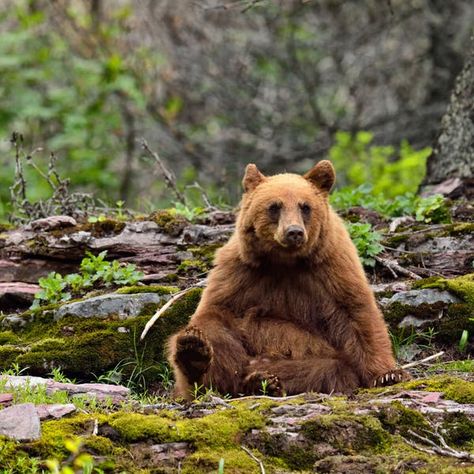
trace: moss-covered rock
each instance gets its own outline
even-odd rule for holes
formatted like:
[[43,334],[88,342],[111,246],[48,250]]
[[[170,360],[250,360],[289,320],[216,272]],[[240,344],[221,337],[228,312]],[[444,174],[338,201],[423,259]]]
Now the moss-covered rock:
[[[192,289],[181,299],[176,302],[154,325],[143,342],[139,341],[140,334],[158,306],[145,307],[139,316],[124,320],[116,316],[79,318],[71,315],[55,321],[48,313],[37,312],[33,315],[29,314],[25,326],[0,333],[5,343],[0,346],[0,370],[8,369],[13,363],[19,364],[20,368],[28,368],[29,373],[37,375],[47,374],[55,367],[60,367],[66,375],[83,380],[91,380],[93,373],[97,376],[115,367],[121,362],[125,375],[138,366],[142,369],[149,368],[145,375],[151,379],[157,376],[158,367],[164,360],[164,345],[169,336],[186,324],[198,305],[202,289]],[[175,292],[174,287],[166,291],[161,287],[160,292]]]

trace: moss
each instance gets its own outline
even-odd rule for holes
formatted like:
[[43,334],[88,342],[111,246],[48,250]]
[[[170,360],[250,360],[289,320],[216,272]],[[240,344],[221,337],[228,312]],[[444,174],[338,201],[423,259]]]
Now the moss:
[[114,293],[122,294],[126,294],[149,293],[155,293],[159,295],[167,295],[175,293],[179,290],[177,287],[164,286],[160,285],[136,285],[134,286],[126,286],[119,289]]
[[0,345],[9,344],[14,344],[19,342],[19,338],[14,332],[10,331],[3,331],[1,332],[0,333]]
[[146,415],[135,413],[121,413],[112,417],[109,424],[120,436],[124,440],[128,442],[136,442],[144,440],[151,440],[156,443],[172,442],[177,440],[176,433],[176,429],[172,421],[157,415]]
[[208,271],[210,267],[206,263],[199,260],[194,259],[192,260],[184,260],[178,265],[177,269],[177,273],[180,274],[196,273],[196,272],[200,273],[204,273]]
[[447,442],[455,446],[464,446],[473,442],[474,438],[474,421],[469,418],[463,413],[449,413],[443,421],[442,426],[443,430],[446,434],[446,438]]
[[[8,369],[13,363],[17,363],[22,367],[30,367],[30,373],[41,375],[49,373],[53,367],[60,367],[67,376],[90,381],[91,373],[98,375],[114,368],[121,362],[127,361],[123,374],[126,378],[135,367],[141,368],[157,366],[162,362],[165,341],[189,321],[189,317],[193,314],[199,301],[202,289],[192,289],[171,307],[153,326],[144,342],[137,341],[156,306],[144,308],[143,315],[125,320],[110,318],[106,320],[98,318],[78,318],[70,315],[58,321],[38,311],[34,320],[16,332],[21,344],[0,346],[0,369]],[[157,370],[146,370],[146,378],[150,381],[157,376]],[[125,326],[126,332],[118,331]],[[162,292],[165,287],[160,287]]]
[[307,438],[316,442],[323,442],[328,443],[343,453],[349,454],[355,452],[362,452],[366,451],[375,452],[384,452],[389,446],[391,441],[389,435],[383,428],[379,420],[371,416],[356,416],[348,414],[325,415],[307,422],[302,425],[302,431]]
[[457,372],[474,373],[474,360],[469,359],[467,360],[458,360],[447,362],[442,363],[434,364],[428,368],[428,372]]
[[474,273],[470,273],[453,279],[448,279],[437,277],[432,277],[420,280],[414,283],[413,288],[435,288],[445,290],[449,290],[461,298],[474,310]]
[[398,385],[401,388],[410,390],[415,389],[421,389],[429,391],[436,391],[443,392],[445,398],[453,400],[459,403],[474,403],[474,383],[463,379],[447,375],[441,375],[430,378],[409,381]]
[[149,216],[149,219],[156,223],[162,231],[172,236],[178,236],[187,225],[187,220],[182,216],[178,214],[172,212],[168,210],[160,210],[153,213]]
[[399,402],[395,401],[388,406],[381,409],[378,414],[378,418],[384,428],[393,434],[396,433],[402,434],[403,436],[407,435],[409,429],[416,431],[430,428],[429,424],[421,413],[415,410],[406,407]]

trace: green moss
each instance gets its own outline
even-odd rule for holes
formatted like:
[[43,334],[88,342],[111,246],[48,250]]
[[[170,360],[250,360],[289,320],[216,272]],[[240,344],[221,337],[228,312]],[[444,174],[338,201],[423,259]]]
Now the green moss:
[[14,332],[10,331],[3,331],[1,332],[0,333],[0,345],[9,344],[15,344],[19,342],[19,338]]
[[454,446],[464,446],[474,442],[474,421],[469,418],[463,413],[450,413],[445,418],[442,425],[443,430],[446,434],[446,440]]
[[430,372],[463,372],[470,373],[474,372],[474,360],[469,359],[467,360],[458,360],[447,362],[435,364],[426,369]]
[[342,453],[349,454],[355,452],[362,452],[366,451],[375,452],[384,452],[389,446],[391,441],[390,436],[383,428],[379,420],[371,416],[356,416],[348,414],[325,415],[307,422],[302,425],[302,431],[308,439],[317,442],[325,442],[330,444]]
[[149,216],[149,219],[156,223],[160,228],[164,232],[172,236],[178,236],[187,225],[187,220],[182,216],[178,214],[172,212],[168,210],[160,210],[153,213]]
[[210,268],[208,264],[200,260],[192,259],[194,260],[184,260],[178,265],[177,270],[177,274],[185,274],[198,272],[203,273],[207,272]]
[[126,286],[119,289],[114,293],[122,294],[126,294],[149,293],[155,293],[159,295],[167,295],[175,293],[179,290],[177,287],[164,286],[160,285],[136,285],[134,286]]
[[[106,320],[98,318],[80,318],[68,316],[56,322],[48,313],[36,312],[33,320],[15,333],[21,342],[15,345],[0,345],[0,370],[9,369],[13,363],[18,363],[21,368],[29,366],[31,374],[43,375],[49,373],[53,367],[60,367],[67,376],[89,381],[92,373],[99,375],[114,368],[119,362],[128,361],[123,373],[125,377],[138,365],[145,367],[158,366],[164,359],[163,351],[166,340],[187,323],[197,307],[202,289],[193,289],[177,302],[156,322],[143,342],[137,341],[150,316],[156,309],[156,305],[144,308],[143,315],[125,320],[110,318]],[[146,376],[150,381],[157,376],[157,369],[146,371]],[[158,291],[171,292],[176,290],[170,287],[160,287]],[[118,328],[126,328],[125,332]]]
[[172,442],[177,440],[176,429],[172,421],[157,415],[146,415],[135,413],[120,414],[113,416],[109,424],[112,428],[118,432],[122,439],[128,442],[136,442],[144,440],[151,440],[156,443]]
[[391,433],[399,433],[405,436],[408,432],[408,430],[412,430],[416,431],[430,428],[429,424],[421,413],[415,410],[406,407],[399,402],[395,401],[388,406],[382,408],[379,412],[378,417],[383,427]]
[[474,383],[463,379],[447,375],[441,375],[430,378],[409,381],[399,384],[399,388],[411,390],[414,389],[421,389],[429,391],[436,391],[443,392],[445,398],[453,400],[459,403],[474,403]]
[[453,279],[448,279],[437,277],[432,277],[415,282],[413,286],[415,288],[435,288],[445,290],[449,290],[461,298],[474,310],[474,273],[470,273]]

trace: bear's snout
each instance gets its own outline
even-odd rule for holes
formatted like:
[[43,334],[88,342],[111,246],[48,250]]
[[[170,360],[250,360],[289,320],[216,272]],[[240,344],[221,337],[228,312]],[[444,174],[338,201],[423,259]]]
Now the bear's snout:
[[291,225],[286,228],[284,235],[285,244],[291,247],[298,247],[302,245],[305,241],[305,232],[304,228],[298,225]]

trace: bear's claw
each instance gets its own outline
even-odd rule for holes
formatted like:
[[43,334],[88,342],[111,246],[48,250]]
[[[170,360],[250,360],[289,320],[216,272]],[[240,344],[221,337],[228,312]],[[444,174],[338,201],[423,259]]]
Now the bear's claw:
[[245,377],[244,381],[245,393],[249,393],[261,395],[278,396],[283,396],[283,389],[280,382],[278,377],[265,371],[254,371]]
[[194,326],[190,326],[180,335],[176,338],[176,348],[175,361],[187,376],[190,382],[196,382],[206,373],[212,360],[213,354],[212,348],[202,331]]
[[411,375],[406,371],[402,369],[394,369],[382,375],[375,378],[372,383],[372,387],[382,387],[391,385],[402,382],[402,381],[406,381],[411,379]]

